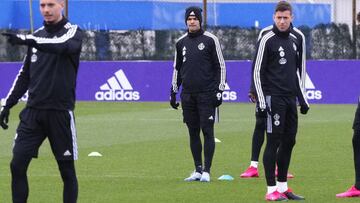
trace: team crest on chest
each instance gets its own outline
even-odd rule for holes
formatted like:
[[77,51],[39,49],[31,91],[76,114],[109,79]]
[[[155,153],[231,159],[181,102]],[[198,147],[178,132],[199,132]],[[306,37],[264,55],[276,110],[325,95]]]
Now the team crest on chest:
[[287,60],[284,58],[282,58],[279,60],[279,64],[283,65],[287,63]]
[[203,50],[205,47],[206,46],[202,43],[201,42],[198,46],[199,51],[200,50]]

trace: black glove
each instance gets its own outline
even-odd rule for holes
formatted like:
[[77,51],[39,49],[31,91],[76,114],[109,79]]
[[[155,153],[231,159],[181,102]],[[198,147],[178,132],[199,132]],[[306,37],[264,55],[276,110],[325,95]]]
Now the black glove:
[[303,115],[307,114],[308,110],[309,110],[309,106],[305,104],[304,104],[300,106],[300,110],[301,114],[305,114]]
[[7,41],[12,45],[28,45],[30,44],[30,40],[25,37],[27,36],[23,34],[9,33],[2,33],[3,36],[7,37]]
[[1,109],[0,116],[0,125],[4,130],[8,129],[8,125],[7,124],[9,120],[10,109],[6,107],[2,107]]
[[267,108],[265,109],[258,108],[256,113],[257,113],[258,116],[262,118],[267,118],[268,112]]
[[176,93],[172,91],[171,90],[170,97],[170,104],[172,108],[177,109],[178,109],[179,103],[176,102]]
[[256,96],[253,92],[249,92],[248,95],[248,99],[249,97],[250,102],[255,103],[257,100]]
[[265,109],[257,108],[257,113],[256,111],[257,116],[261,117],[262,118],[267,118],[269,114],[271,117],[271,110],[268,106],[267,104]]
[[220,91],[215,91],[214,100],[214,106],[217,107],[221,105],[222,103],[222,92]]

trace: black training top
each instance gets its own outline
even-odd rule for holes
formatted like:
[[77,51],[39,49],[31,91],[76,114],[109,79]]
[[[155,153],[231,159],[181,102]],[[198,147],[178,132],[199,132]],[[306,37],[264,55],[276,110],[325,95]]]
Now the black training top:
[[70,24],[65,17],[59,23],[51,25],[44,23],[44,26],[39,29],[32,35],[26,35],[26,39],[30,44],[21,69],[5,101],[5,106],[9,108],[15,105],[22,96],[28,91],[28,97],[27,106],[38,109],[69,110],[73,110],[75,103],[75,95],[76,81],[79,63],[83,34],[78,26]]
[[187,33],[180,37],[176,43],[175,57],[174,62],[174,68],[172,82],[172,92],[178,92],[179,85],[182,85],[182,92],[187,93],[195,93],[215,91],[223,91],[225,87],[226,73],[225,63],[223,57],[219,41],[216,36],[206,31],[200,30],[199,32],[193,33]]
[[256,54],[253,63],[253,76],[254,84],[258,98],[260,108],[265,109],[265,95],[296,96],[298,97],[301,102],[307,103],[304,91],[305,79],[306,75],[304,63],[305,56],[303,54],[303,38],[298,34],[295,35],[292,27],[283,33],[279,31],[275,25],[272,29],[262,36],[258,42]]

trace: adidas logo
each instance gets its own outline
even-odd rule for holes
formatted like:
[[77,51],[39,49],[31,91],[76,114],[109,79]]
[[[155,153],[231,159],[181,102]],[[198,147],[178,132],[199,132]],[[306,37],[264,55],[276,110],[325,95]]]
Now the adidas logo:
[[306,74],[305,86],[306,90],[306,95],[307,99],[311,100],[313,99],[318,100],[322,99],[322,92],[320,90],[316,90],[314,83],[313,83],[308,74]]
[[315,87],[313,83],[308,74],[306,74],[305,84],[305,88],[308,89],[315,89]]
[[71,156],[72,155],[69,150],[66,150],[63,155],[64,156]]
[[131,101],[135,100],[135,101],[140,99],[140,93],[137,91],[133,91],[133,88],[122,69],[121,69],[116,72],[115,71],[114,76],[113,76],[108,79],[106,83],[100,86],[100,91],[96,92],[95,95],[95,99],[99,101]]
[[213,116],[212,115],[207,119],[211,120],[214,120]]
[[225,83],[225,88],[223,92],[222,97],[224,101],[236,101],[237,99],[237,93],[235,91],[231,91],[229,86],[228,83]]

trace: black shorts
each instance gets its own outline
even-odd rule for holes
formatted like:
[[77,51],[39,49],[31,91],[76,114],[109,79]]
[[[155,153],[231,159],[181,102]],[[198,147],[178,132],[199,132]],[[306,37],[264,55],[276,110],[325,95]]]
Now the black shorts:
[[298,126],[298,115],[297,110],[296,97],[282,96],[266,96],[266,102],[271,111],[271,115],[268,114],[266,126],[267,126],[267,133],[273,133],[296,134]]
[[17,155],[24,156],[37,157],[39,148],[42,143],[45,139],[47,137],[51,146],[52,151],[57,160],[76,160],[78,156],[75,123],[74,116],[72,111],[44,110],[35,109],[27,107],[20,112],[20,121],[15,138],[13,150],[13,153]]
[[353,129],[356,130],[360,130],[360,96],[359,99],[358,104],[354,119],[353,125]]
[[181,93],[180,98],[181,96],[181,103],[183,111],[183,121],[189,125],[196,127],[203,127],[210,126],[214,125],[215,117],[215,116],[214,93],[210,92],[205,92],[207,93],[199,93],[193,94]]

